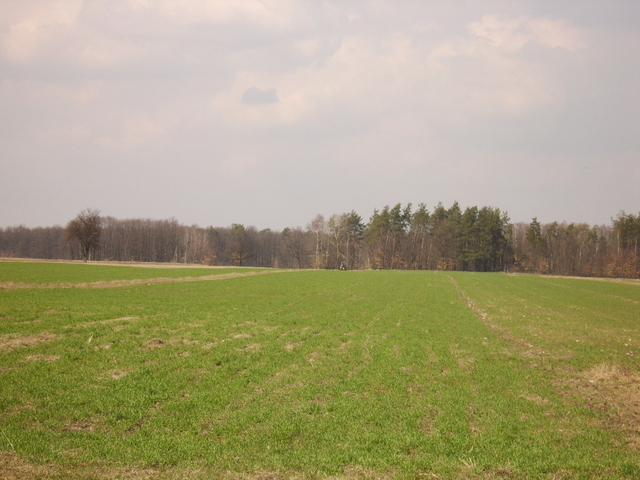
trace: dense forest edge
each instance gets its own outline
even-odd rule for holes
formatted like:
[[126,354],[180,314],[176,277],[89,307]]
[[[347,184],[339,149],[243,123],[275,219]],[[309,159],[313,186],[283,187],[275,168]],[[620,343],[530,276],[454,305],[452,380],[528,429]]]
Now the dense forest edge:
[[24,226],[0,228],[0,256],[14,258],[156,262],[171,262],[211,265],[310,269],[402,269],[494,272],[499,271],[574,276],[640,278],[640,215],[619,213],[609,226],[592,226],[582,223],[541,223],[535,218],[529,223],[511,223],[507,213],[491,207],[469,207],[464,210],[455,202],[449,209],[439,204],[430,212],[423,203],[414,211],[411,204],[376,209],[366,223],[355,211],[325,217],[318,214],[305,228],[295,227],[277,231],[238,224],[219,228],[181,225],[177,220],[123,219],[100,215],[100,211],[88,209],[81,212],[65,226],[28,228]]

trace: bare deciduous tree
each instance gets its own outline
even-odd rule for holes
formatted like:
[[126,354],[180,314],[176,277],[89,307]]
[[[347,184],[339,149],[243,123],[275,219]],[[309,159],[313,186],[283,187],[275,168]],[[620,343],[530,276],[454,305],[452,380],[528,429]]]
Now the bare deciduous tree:
[[98,210],[86,209],[78,214],[75,218],[69,221],[65,229],[65,237],[68,242],[77,242],[80,246],[82,257],[86,263],[91,258],[91,254],[99,248],[102,228],[102,221]]

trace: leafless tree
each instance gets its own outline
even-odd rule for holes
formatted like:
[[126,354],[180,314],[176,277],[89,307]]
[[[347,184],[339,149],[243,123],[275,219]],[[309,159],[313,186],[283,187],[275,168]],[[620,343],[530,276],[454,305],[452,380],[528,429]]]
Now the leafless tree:
[[68,242],[77,242],[80,246],[82,257],[86,263],[91,258],[91,254],[95,252],[100,246],[100,239],[102,228],[100,215],[98,210],[86,209],[78,214],[75,218],[69,221],[65,229],[65,237]]
[[308,256],[307,241],[307,234],[299,227],[295,228],[285,228],[282,233],[283,249],[286,257],[293,262],[295,259],[295,266],[301,270],[305,264]]
[[326,267],[326,255],[324,255],[325,245],[329,244],[326,241],[327,229],[324,217],[319,213],[307,226],[307,230],[312,233],[315,239],[315,251],[313,263],[313,268],[319,269]]

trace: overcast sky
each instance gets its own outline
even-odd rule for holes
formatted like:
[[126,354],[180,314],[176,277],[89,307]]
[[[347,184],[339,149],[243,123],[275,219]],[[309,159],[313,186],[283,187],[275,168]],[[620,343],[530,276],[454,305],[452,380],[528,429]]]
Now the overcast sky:
[[425,203],[431,211],[436,203],[499,207],[515,221],[560,221],[608,224],[621,211],[640,212],[640,2],[635,0],[578,1],[278,0],[0,0],[0,227],[63,225],[87,206],[117,218],[176,218],[180,223],[221,226],[237,223],[264,228],[304,227],[314,216],[357,211],[367,222],[374,209],[401,203]]

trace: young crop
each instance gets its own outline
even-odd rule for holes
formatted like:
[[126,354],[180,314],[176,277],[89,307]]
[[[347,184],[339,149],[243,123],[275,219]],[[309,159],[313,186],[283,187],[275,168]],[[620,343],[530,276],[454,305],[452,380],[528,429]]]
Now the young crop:
[[[637,413],[624,400],[640,377],[636,361],[640,312],[636,286],[531,276],[433,272],[365,271],[276,271],[214,280],[97,288],[16,288],[0,290],[0,463],[7,473],[28,472],[34,478],[156,477],[161,478],[430,478],[632,478],[640,474],[638,453],[632,446],[639,438],[629,422]],[[5,274],[6,281],[19,281],[19,274]],[[128,267],[121,267],[120,274],[131,280]]]

